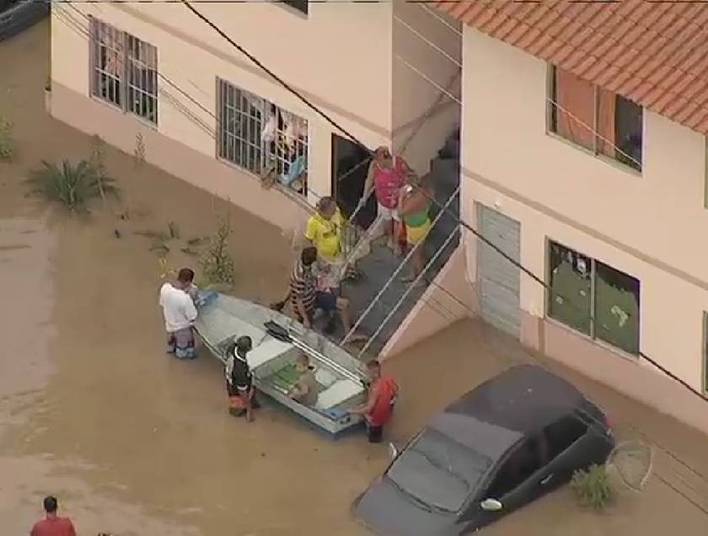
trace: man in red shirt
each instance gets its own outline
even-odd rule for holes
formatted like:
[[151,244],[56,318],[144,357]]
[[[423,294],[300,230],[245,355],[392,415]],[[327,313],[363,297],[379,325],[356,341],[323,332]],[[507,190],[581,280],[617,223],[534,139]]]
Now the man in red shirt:
[[44,499],[43,504],[46,514],[46,518],[36,523],[31,531],[30,536],[77,536],[72,522],[67,518],[62,518],[57,515],[58,505],[58,501],[54,496],[49,496]]
[[370,443],[380,443],[382,440],[384,426],[391,418],[399,389],[398,385],[392,377],[382,376],[380,363],[376,361],[372,361],[367,364],[367,373],[371,382],[368,391],[368,399],[366,404],[353,410],[352,413],[363,415],[365,419],[367,427],[368,439]]

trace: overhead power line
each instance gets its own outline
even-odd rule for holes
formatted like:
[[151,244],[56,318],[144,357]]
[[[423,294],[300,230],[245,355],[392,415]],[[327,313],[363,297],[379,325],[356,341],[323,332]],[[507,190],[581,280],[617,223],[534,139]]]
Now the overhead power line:
[[[429,296],[422,298],[426,304],[442,317],[452,322],[458,319],[452,311],[438,299]],[[647,437],[655,446],[667,454],[697,476],[705,481],[705,477],[697,470],[665,447],[663,447],[651,438]],[[90,39],[88,32],[67,13],[62,14],[69,20],[59,17],[60,21],[82,36]],[[201,104],[185,90],[181,88],[163,75],[158,75],[170,85],[179,91],[182,95],[207,113],[215,117],[213,113]],[[429,283],[445,293],[448,297],[473,314],[473,310],[448,289],[433,280],[428,280]],[[524,271],[523,266],[507,256],[492,244],[488,244]],[[70,5],[72,9],[85,18],[89,18],[84,13]],[[588,418],[600,423],[589,414]],[[185,115],[187,110],[177,110]],[[554,295],[560,295],[548,287]],[[486,241],[484,237],[478,235],[481,240]],[[538,282],[546,286],[542,280]],[[193,116],[190,111],[190,121]],[[678,490],[674,490],[678,493],[683,494]],[[175,99],[170,94],[170,99]],[[74,2],[63,2],[69,4]],[[426,268],[423,273],[428,272]],[[529,272],[530,277],[534,275]],[[461,222],[462,226],[466,225]]]
[[[230,44],[279,83],[330,124],[351,140],[365,149],[371,154],[373,152],[353,135],[332,119],[327,114],[292,87],[254,56],[237,43],[217,25],[192,5],[189,0],[180,0],[188,10],[210,27]],[[430,202],[439,208],[447,211],[455,218],[456,222],[481,240],[547,290],[551,289],[550,285],[537,275],[507,254],[480,233],[471,225],[461,218],[450,209],[445,209],[438,201],[425,193]],[[662,372],[704,403],[708,403],[706,397],[687,382],[641,351],[637,354]],[[460,177],[467,177],[462,172]]]

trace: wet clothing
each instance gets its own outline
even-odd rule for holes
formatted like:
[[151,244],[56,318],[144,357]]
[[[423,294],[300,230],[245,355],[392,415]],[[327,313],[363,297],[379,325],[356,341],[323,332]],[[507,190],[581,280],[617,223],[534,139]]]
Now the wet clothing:
[[253,404],[255,394],[255,390],[252,384],[252,374],[245,356],[237,352],[235,357],[231,351],[225,366],[225,374],[227,393],[229,400],[229,412],[235,416],[239,416],[245,413],[248,406]]
[[30,533],[30,536],[76,536],[75,529],[71,521],[67,518],[57,517],[47,518],[36,523],[33,527]]
[[395,156],[392,168],[385,168],[375,163],[373,173],[374,187],[376,198],[380,206],[389,209],[394,209],[398,206],[399,191],[405,185],[408,168],[403,159]]
[[168,333],[168,339],[167,343],[168,349],[168,353],[173,353],[177,359],[193,359],[197,357],[194,330],[191,326],[172,333]]
[[309,218],[305,234],[305,238],[313,243],[313,245],[317,248],[318,256],[327,261],[332,262],[336,261],[342,254],[342,236],[343,218],[338,208],[334,215],[328,220],[324,218],[319,214],[315,214]]
[[252,374],[245,356],[237,352],[234,357],[233,352],[227,359],[225,367],[225,372],[227,387],[238,392],[246,392],[250,390],[252,386]]
[[370,426],[377,427],[383,427],[390,419],[392,414],[399,388],[394,379],[390,377],[381,377],[370,387],[371,391],[370,396],[375,397],[376,402],[370,413],[366,415],[366,419]]
[[197,311],[192,298],[189,293],[175,287],[170,282],[163,284],[160,290],[160,294],[159,303],[163,310],[166,330],[169,333],[174,333],[178,331],[192,326],[197,317]]

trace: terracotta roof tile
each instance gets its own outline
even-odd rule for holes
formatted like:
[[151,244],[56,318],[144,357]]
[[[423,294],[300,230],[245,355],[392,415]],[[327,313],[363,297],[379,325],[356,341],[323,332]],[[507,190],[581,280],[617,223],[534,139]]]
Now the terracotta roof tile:
[[591,2],[573,2],[569,0],[544,0],[538,3],[518,2],[511,0],[476,0],[472,2],[444,1],[440,0],[437,7],[480,31],[572,72],[582,78],[603,87],[699,132],[708,136],[708,5],[682,2],[646,2],[642,0],[623,0],[617,3]]

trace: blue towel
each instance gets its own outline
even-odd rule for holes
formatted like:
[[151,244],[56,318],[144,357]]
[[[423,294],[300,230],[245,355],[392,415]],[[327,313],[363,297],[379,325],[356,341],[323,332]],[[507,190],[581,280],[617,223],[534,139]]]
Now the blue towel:
[[199,291],[199,292],[195,301],[196,308],[201,308],[209,305],[213,303],[218,297],[218,293],[214,291]]
[[286,186],[290,186],[293,182],[302,176],[307,170],[307,164],[305,156],[300,156],[291,163],[287,174],[281,174],[279,179],[282,184]]

